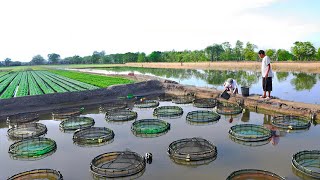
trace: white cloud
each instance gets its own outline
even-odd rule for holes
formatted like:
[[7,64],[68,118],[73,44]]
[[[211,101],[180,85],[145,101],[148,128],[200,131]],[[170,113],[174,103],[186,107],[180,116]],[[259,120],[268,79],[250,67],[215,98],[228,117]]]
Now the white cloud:
[[[93,0],[89,1],[77,0],[57,0],[53,1],[31,0],[26,1],[20,0],[13,0],[9,1],[2,1],[0,5],[0,20],[1,24],[0,39],[0,60],[10,56],[13,60],[28,61],[36,54],[45,56],[49,53],[55,52],[60,54],[64,57],[77,54],[82,56],[91,54],[95,50],[104,50],[108,53],[117,53],[142,51],[149,53],[154,50],[163,51],[167,50],[202,49],[213,43],[221,43],[227,40],[233,44],[238,39],[244,41],[250,41],[258,45],[262,48],[289,48],[295,40],[303,39],[305,35],[315,32],[320,32],[319,24],[307,24],[303,21],[282,17],[267,16],[251,11],[256,9],[265,7],[280,0],[223,0],[201,0],[195,1],[187,0],[183,1],[173,0],[152,1],[148,0],[119,0],[115,1],[107,0]],[[262,18],[266,24],[258,23]]]

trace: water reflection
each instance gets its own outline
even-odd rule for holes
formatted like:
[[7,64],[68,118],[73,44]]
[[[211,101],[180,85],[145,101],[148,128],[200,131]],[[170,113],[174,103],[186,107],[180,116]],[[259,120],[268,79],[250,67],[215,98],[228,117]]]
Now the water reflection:
[[318,75],[314,74],[298,73],[294,73],[292,74],[296,77],[295,78],[291,80],[291,84],[294,85],[296,90],[298,91],[305,90],[309,90],[313,88],[313,86],[317,83],[316,76]]

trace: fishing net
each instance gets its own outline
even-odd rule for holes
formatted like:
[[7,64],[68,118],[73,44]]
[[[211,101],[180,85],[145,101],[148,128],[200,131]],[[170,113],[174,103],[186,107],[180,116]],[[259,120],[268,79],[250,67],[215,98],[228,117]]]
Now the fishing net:
[[134,135],[141,137],[155,137],[164,134],[169,131],[170,127],[170,123],[167,122],[162,120],[156,119],[144,119],[137,121],[133,122],[132,126],[131,127],[131,131],[132,131]]
[[288,115],[289,116],[278,116],[273,118],[272,123],[273,126],[283,129],[294,130],[300,130],[307,129],[310,127],[311,123],[311,121],[303,117],[296,116],[292,116]]
[[43,135],[47,133],[47,128],[44,124],[38,123],[31,123],[27,124],[24,124],[16,126],[12,128],[8,129],[7,133],[9,138],[14,139],[23,139],[27,138],[36,137]]
[[258,141],[247,141],[239,140],[233,137],[234,136],[229,136],[232,141],[239,144],[252,147],[256,147],[266,145],[270,143],[271,139],[271,138],[266,140]]
[[72,117],[68,119],[61,122],[59,126],[62,131],[71,131],[75,130],[80,129],[91,127],[95,124],[95,122],[93,118],[87,117]]
[[235,125],[231,127],[229,131],[229,135],[235,139],[242,141],[253,142],[261,141],[265,141],[271,138],[272,135],[271,130],[268,129],[262,126],[257,125],[253,124],[238,124],[240,125]]
[[59,109],[52,112],[52,115],[53,119],[58,119],[56,120],[63,119],[61,120],[66,119],[72,117],[77,116],[81,114],[81,110],[78,108],[71,108],[69,109]]
[[126,109],[128,106],[128,104],[124,102],[120,103],[122,102],[118,102],[114,103],[111,103],[99,106],[101,107],[98,109],[102,112],[112,111],[117,110]]
[[286,179],[274,173],[267,171],[263,170],[251,169],[242,169],[244,170],[239,170],[232,173],[227,177],[227,180],[247,180],[251,179],[258,180],[284,180]]
[[136,112],[129,110],[124,109],[122,110],[118,110],[110,111],[106,112],[105,119],[108,121],[112,121],[117,122],[126,121],[135,120],[137,117],[137,112]]
[[216,122],[220,119],[220,115],[219,115],[216,113],[211,111],[207,111],[201,110],[199,111],[193,111],[188,113],[186,117],[187,122],[189,122],[191,124],[206,124]]
[[143,100],[145,101],[141,101],[135,102],[134,107],[139,108],[154,108],[159,106],[159,102],[155,100]]
[[173,142],[169,145],[168,152],[169,155],[175,162],[183,164],[188,164],[188,162],[199,161],[207,160],[211,159],[215,159],[217,155],[217,150],[216,146],[212,143],[202,138],[194,137],[195,138],[191,138],[181,139]]
[[92,127],[90,128],[76,130],[73,136],[73,140],[77,145],[84,146],[97,146],[112,142],[114,138],[114,133],[111,129],[104,127]]
[[243,110],[242,109],[239,105],[225,102],[219,102],[216,107],[216,112],[223,115],[233,115],[242,113]]
[[90,165],[90,169],[92,173],[95,178],[110,178],[125,177],[134,175],[144,170],[146,166],[146,162],[144,158],[140,155],[134,152],[128,151],[119,151],[115,152],[109,152],[98,156],[93,159]]
[[51,169],[35,169],[33,170],[22,172],[13,176],[7,179],[10,180],[38,180],[42,179],[55,180],[63,180],[63,178],[62,174],[58,171]]
[[154,116],[159,117],[167,117],[171,118],[180,117],[183,113],[183,109],[181,107],[175,106],[161,106],[154,109],[153,114]]
[[193,101],[193,105],[196,107],[201,108],[214,108],[217,104],[217,100],[215,99],[196,99]]
[[39,119],[39,115],[36,113],[28,113],[24,114],[20,114],[14,115],[7,117],[7,122],[10,124],[19,124],[33,122],[38,120]]
[[176,97],[173,99],[172,100],[173,103],[178,104],[189,104],[193,102],[194,98],[189,96],[181,96],[179,97],[180,96]]
[[294,168],[296,170],[305,175],[313,178],[320,179],[320,150],[313,150],[309,151],[305,150],[307,151],[301,151],[293,155],[292,160],[292,165]]
[[57,147],[55,141],[51,139],[47,138],[37,137],[38,138],[34,138],[22,140],[10,145],[9,149],[9,153],[13,159],[40,159],[44,157],[45,157],[55,151]]

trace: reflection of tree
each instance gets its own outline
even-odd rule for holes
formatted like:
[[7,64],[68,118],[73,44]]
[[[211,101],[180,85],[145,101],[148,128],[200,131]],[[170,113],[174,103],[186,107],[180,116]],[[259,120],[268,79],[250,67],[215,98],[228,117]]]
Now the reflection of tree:
[[284,81],[286,80],[289,74],[288,72],[276,72],[276,75],[279,82]]
[[316,74],[297,73],[293,73],[293,74],[295,77],[295,78],[291,80],[291,84],[296,87],[294,88],[299,91],[304,90],[308,90],[312,89],[314,85],[315,85],[317,81],[316,78]]

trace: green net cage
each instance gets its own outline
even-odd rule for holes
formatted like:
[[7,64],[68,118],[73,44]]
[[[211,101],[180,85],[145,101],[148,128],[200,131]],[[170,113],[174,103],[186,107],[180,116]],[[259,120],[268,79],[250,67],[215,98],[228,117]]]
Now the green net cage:
[[307,176],[310,177],[317,179],[320,179],[320,150],[304,150],[306,151],[301,151],[293,155],[292,160],[292,165],[294,169]]
[[197,137],[193,137],[195,138],[188,138],[182,139],[172,142],[169,146],[168,151],[167,151],[171,159],[175,162],[181,164],[188,164],[192,162],[195,162],[200,161],[201,163],[205,160],[208,160],[215,159],[217,155],[217,149],[215,145],[205,139]]
[[128,106],[129,105],[125,102],[116,102],[114,103],[110,103],[102,105],[99,108],[100,112],[104,112],[117,110],[126,109]]
[[92,128],[80,129],[74,132],[73,139],[74,143],[80,146],[98,146],[113,142],[113,140],[115,135],[113,131],[111,129],[104,127],[90,127]]
[[15,140],[19,140],[28,138],[41,136],[47,133],[47,128],[44,124],[38,123],[30,123],[26,124],[18,125],[9,129],[8,129],[7,133],[9,138]]
[[232,173],[228,176],[226,180],[285,180],[285,178],[278,175],[274,173],[268,171],[255,169],[242,169],[244,170],[239,170]]
[[92,127],[95,123],[94,119],[90,117],[71,117],[66,120],[62,121],[59,126],[62,131],[73,131],[78,129],[82,129],[90,127]]
[[105,119],[109,122],[119,122],[135,120],[136,119],[138,115],[137,112],[129,110],[123,109],[125,110],[118,110],[110,111],[106,112]]
[[216,112],[222,115],[232,115],[241,114],[243,110],[239,105],[226,102],[218,102],[216,108]]
[[179,96],[172,99],[172,101],[173,103],[178,104],[189,104],[193,102],[194,98],[190,96]]
[[301,130],[308,129],[311,125],[311,121],[306,118],[297,116],[284,115],[286,116],[278,116],[273,118],[272,121],[272,125],[279,128],[283,129],[292,130]]
[[139,108],[154,108],[159,106],[159,102],[155,100],[143,100],[145,101],[141,101],[135,102],[134,107]]
[[56,150],[57,146],[55,141],[49,138],[37,137],[38,138],[34,138],[22,140],[14,143],[15,144],[10,145],[9,150],[8,152],[13,159],[32,160],[40,159],[46,156],[51,154]]
[[79,108],[69,108],[67,109],[59,109],[52,112],[52,118],[58,120],[63,120],[71,117],[78,116],[81,114],[81,109]]
[[62,175],[59,171],[51,169],[35,169],[33,170],[22,172],[11,177],[7,179],[10,180],[40,180],[44,179],[49,180],[63,180],[63,176]]
[[196,99],[193,101],[193,105],[198,108],[214,108],[217,104],[217,100],[215,99],[209,98],[205,98],[207,99]]
[[181,107],[177,106],[161,106],[154,109],[153,114],[153,115],[157,117],[161,117],[176,118],[182,116],[183,112],[183,109]]
[[208,124],[216,122],[220,119],[220,115],[212,111],[209,111],[201,110],[199,111],[192,111],[187,114],[186,119],[189,124],[201,125],[202,124]]
[[131,127],[131,130],[134,135],[141,137],[154,137],[162,135],[169,131],[170,127],[170,123],[167,122],[162,120],[156,119],[144,119],[133,122],[133,123]]
[[144,170],[146,166],[146,162],[143,156],[142,156],[137,153],[129,151],[118,151],[114,152],[109,152],[98,156],[93,159],[90,165],[90,170],[94,178],[118,178],[132,176],[141,172],[144,171]]
[[234,138],[236,137],[230,136],[228,137],[234,142],[238,144],[244,145],[245,146],[256,147],[266,145],[270,143],[271,142],[271,138],[269,139],[264,140],[260,141],[245,141]]
[[20,114],[14,115],[7,117],[7,123],[10,124],[20,124],[33,122],[38,120],[39,118],[39,114],[35,113],[27,113],[23,114]]
[[271,130],[268,129],[262,126],[253,124],[240,124],[232,126],[229,130],[229,135],[233,138],[241,141],[254,142],[261,141],[265,141],[270,139],[272,135]]

